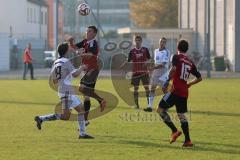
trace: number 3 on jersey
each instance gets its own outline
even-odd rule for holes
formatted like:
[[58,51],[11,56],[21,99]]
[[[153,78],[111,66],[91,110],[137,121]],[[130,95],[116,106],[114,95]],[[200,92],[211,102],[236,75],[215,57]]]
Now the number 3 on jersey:
[[182,63],[182,67],[180,79],[185,80],[183,81],[187,81],[189,77],[190,73],[191,66],[188,65],[184,63]]

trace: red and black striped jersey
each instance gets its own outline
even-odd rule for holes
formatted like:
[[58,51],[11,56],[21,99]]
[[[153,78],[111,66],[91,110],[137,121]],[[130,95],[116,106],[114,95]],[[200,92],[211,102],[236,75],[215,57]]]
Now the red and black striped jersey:
[[76,44],[77,47],[80,48],[84,48],[85,52],[82,54],[86,54],[91,53],[92,55],[91,57],[87,57],[83,55],[82,60],[82,64],[86,65],[87,69],[86,67],[86,70],[97,69],[99,69],[98,60],[98,58],[99,50],[97,41],[94,39],[93,39],[89,41],[86,40],[88,39],[84,39],[84,40]]
[[133,69],[132,67],[133,74],[141,74],[146,73],[148,72],[147,65],[143,65],[147,62],[146,61],[150,59],[150,54],[148,48],[144,47],[140,47],[142,48],[137,49],[139,48],[134,48],[129,52],[128,61],[129,63],[131,60],[133,67],[132,65]]

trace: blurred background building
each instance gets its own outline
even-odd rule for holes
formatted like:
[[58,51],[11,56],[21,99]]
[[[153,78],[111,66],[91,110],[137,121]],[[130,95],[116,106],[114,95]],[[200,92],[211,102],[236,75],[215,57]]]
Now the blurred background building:
[[[31,41],[33,50],[34,66],[38,68],[44,67],[44,60],[45,56],[44,51],[50,50],[51,51],[55,50],[56,44],[64,40],[66,34],[72,34],[78,41],[84,38],[86,27],[90,25],[96,25],[99,29],[99,34],[97,38],[100,43],[101,58],[109,65],[111,55],[121,51],[119,49],[119,44],[124,40],[132,42],[134,35],[139,34],[143,36],[144,45],[150,48],[151,51],[158,47],[160,38],[165,36],[168,40],[167,47],[172,53],[176,53],[176,46],[177,42],[181,37],[190,41],[190,48],[189,52],[191,56],[201,63],[198,64],[199,69],[205,70],[207,65],[206,58],[208,54],[208,17],[210,17],[210,48],[212,59],[213,69],[222,70],[226,69],[236,71],[240,71],[240,36],[240,31],[238,31],[240,24],[239,13],[240,1],[234,0],[204,0],[200,1],[196,0],[168,0],[166,4],[164,0],[159,1],[137,0],[8,0],[4,1],[0,8],[0,19],[1,23],[0,30],[0,70],[21,69],[23,65],[22,62],[22,55],[27,43]],[[90,5],[92,12],[89,16],[80,16],[77,10],[77,6],[85,1]],[[110,53],[105,51],[104,47],[109,41],[117,44],[116,50]],[[210,2],[210,15],[207,14],[208,9],[207,2]],[[123,52],[127,54],[127,49]],[[58,21],[55,23],[56,17]],[[214,65],[217,61],[218,65]]]
[[[240,0],[210,0],[210,14],[208,17],[207,12],[208,7],[207,4],[208,0],[178,0],[179,4],[179,29],[185,28],[194,30],[194,39],[195,43],[194,50],[202,55],[206,56],[206,51],[207,35],[206,37],[207,32],[208,18],[210,18],[210,47],[211,55],[215,57],[215,60],[223,61],[223,57],[230,65],[230,69],[236,71],[240,71],[240,35],[239,29],[240,25],[239,11],[240,5]],[[220,71],[225,69],[220,67]]]

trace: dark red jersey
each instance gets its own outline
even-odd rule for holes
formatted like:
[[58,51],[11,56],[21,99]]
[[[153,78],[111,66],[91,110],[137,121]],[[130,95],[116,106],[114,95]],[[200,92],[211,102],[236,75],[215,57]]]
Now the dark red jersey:
[[128,58],[128,62],[132,61],[132,68],[133,74],[141,74],[148,73],[147,65],[145,65],[145,62],[150,59],[150,54],[148,48],[144,47],[139,48],[141,49],[133,48],[130,52]]
[[173,56],[172,61],[172,65],[176,67],[176,71],[173,77],[173,83],[172,90],[173,94],[177,95],[178,96],[187,98],[188,96],[188,90],[187,81],[189,78],[190,74],[193,74],[195,77],[200,78],[201,76],[194,63],[184,54],[183,54],[179,53],[181,54],[175,55]]
[[88,70],[95,69],[93,70],[99,69],[98,60],[98,56],[99,50],[97,41],[95,39],[88,41],[86,40],[88,39],[85,39],[79,43],[78,43],[75,45],[79,48],[84,48],[85,50],[86,51],[82,54],[92,53],[92,56],[90,57],[85,57],[83,54],[82,60],[82,64],[86,65],[86,70]]

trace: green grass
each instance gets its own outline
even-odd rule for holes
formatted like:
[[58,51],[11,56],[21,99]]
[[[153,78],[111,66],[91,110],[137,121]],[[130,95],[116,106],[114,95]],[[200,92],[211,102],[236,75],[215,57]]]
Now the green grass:
[[[73,160],[96,160],[140,159],[138,160],[165,159],[169,160],[182,159],[213,160],[240,159],[240,126],[240,79],[214,79],[210,80],[205,80],[198,85],[192,87],[190,93],[189,104],[190,131],[195,147],[190,149],[181,148],[183,137],[182,135],[176,143],[170,145],[168,142],[170,133],[169,129],[159,120],[150,121],[146,120],[146,116],[158,116],[154,113],[149,115],[143,112],[132,109],[120,99],[117,108],[110,113],[91,121],[91,125],[87,128],[88,132],[95,136],[95,140],[78,140],[77,123],[73,121],[69,122],[58,121],[45,123],[41,131],[36,129],[33,119],[34,116],[53,112],[54,106],[58,101],[57,93],[50,89],[46,80],[27,81],[15,80],[0,80],[0,87],[1,91],[0,102],[0,159],[15,160],[39,160],[64,160],[68,159]],[[104,79],[100,79],[97,84],[97,88],[113,93],[116,96],[110,80]],[[142,98],[140,102],[142,108],[146,106],[146,99]],[[154,102],[156,106],[161,97],[157,97]],[[171,109],[170,115],[175,115],[175,109]],[[132,119],[124,117],[126,114],[132,115]],[[139,112],[141,119],[134,117]],[[178,127],[180,127],[178,120],[174,120]]]

